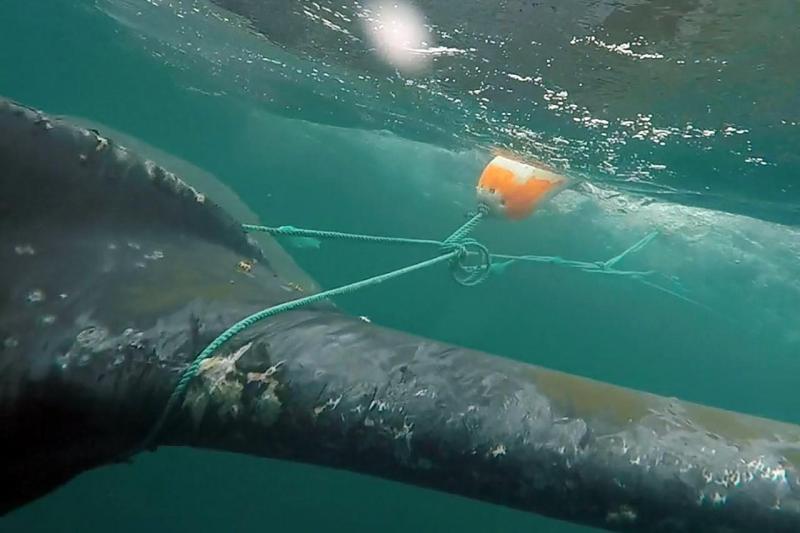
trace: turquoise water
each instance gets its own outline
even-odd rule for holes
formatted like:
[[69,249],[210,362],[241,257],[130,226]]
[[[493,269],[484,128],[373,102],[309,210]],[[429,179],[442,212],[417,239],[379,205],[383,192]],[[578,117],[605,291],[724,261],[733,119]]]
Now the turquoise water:
[[[314,23],[295,29],[298,8],[270,1],[272,16],[264,20],[273,42],[245,30],[240,21],[203,2],[6,0],[0,9],[0,93],[51,113],[99,122],[170,155],[180,174],[211,173],[238,194],[265,223],[436,238],[449,234],[473,205],[473,182],[489,159],[487,145],[504,145],[553,162],[587,182],[563,194],[524,223],[486,223],[476,235],[496,252],[549,254],[584,260],[608,259],[654,229],[661,236],[625,264],[633,269],[661,271],[660,281],[701,305],[693,304],[635,282],[548,266],[515,266],[473,290],[457,287],[440,270],[415,274],[390,285],[338,300],[345,309],[379,324],[614,383],[799,424],[796,377],[800,371],[800,251],[797,176],[798,117],[797,74],[789,58],[800,49],[795,33],[783,31],[800,18],[790,3],[753,13],[729,3],[708,14],[692,4],[651,3],[659,21],[675,21],[673,34],[657,35],[645,12],[608,7],[602,34],[588,22],[601,19],[599,3],[577,17],[580,3],[569,3],[522,48],[521,22],[446,3],[429,13],[463,29],[445,44],[467,52],[446,57],[423,77],[400,77],[356,55]],[[217,453],[171,449],[137,458],[133,465],[88,472],[60,490],[0,520],[3,531],[145,530],[172,531],[392,531],[421,530],[578,532],[589,530],[489,505],[345,473]],[[289,248],[300,264],[326,288],[423,258],[403,250],[324,243],[321,247]],[[632,47],[639,54],[665,55],[665,60],[636,58],[594,44],[586,36],[598,34],[605,44],[650,31],[652,43]],[[729,29],[744,16],[751,23],[732,40]],[[775,27],[760,40],[767,17]],[[584,33],[568,34],[577,19]]]

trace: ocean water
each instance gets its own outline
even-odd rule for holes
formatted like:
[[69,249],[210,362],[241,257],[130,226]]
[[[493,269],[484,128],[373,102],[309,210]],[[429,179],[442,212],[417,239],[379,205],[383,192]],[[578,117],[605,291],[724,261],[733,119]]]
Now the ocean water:
[[[257,1],[219,2],[250,16],[252,23],[206,1],[112,0],[5,0],[0,6],[0,94],[56,114],[92,122],[126,137],[188,179],[211,174],[234,192],[264,223],[441,239],[461,223],[474,204],[474,183],[497,145],[559,165],[578,182],[524,222],[487,222],[475,234],[495,252],[549,254],[581,260],[607,260],[653,230],[660,234],[648,247],[624,260],[627,268],[654,271],[663,292],[626,277],[603,276],[549,265],[516,265],[476,288],[461,288],[436,268],[337,301],[345,310],[386,326],[621,385],[800,424],[797,378],[800,373],[800,156],[800,71],[794,66],[800,47],[800,9],[793,3],[661,1],[647,2],[418,2],[434,36],[419,55],[430,58],[426,70],[407,75],[380,63],[359,29],[360,3]],[[449,531],[529,531],[577,533],[588,529],[495,506],[348,473],[220,453],[173,449],[140,456],[132,464],[89,471],[50,495],[0,519],[1,531]],[[408,250],[348,244],[287,243],[287,249],[323,287],[331,287],[424,258]]]

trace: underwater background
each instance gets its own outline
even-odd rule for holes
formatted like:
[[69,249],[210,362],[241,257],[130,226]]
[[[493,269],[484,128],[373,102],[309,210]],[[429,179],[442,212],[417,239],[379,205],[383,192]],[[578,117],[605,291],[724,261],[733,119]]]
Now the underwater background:
[[[400,73],[377,60],[359,27],[363,5],[351,2],[99,0],[4,0],[0,5],[0,94],[46,111],[89,124],[197,184],[216,179],[236,195],[266,224],[438,239],[448,235],[474,206],[474,185],[494,146],[515,150],[563,169],[578,182],[524,222],[487,222],[474,234],[494,252],[551,255],[589,261],[609,259],[653,230],[659,237],[620,264],[632,270],[651,270],[660,290],[627,277],[592,274],[553,265],[512,265],[476,288],[455,285],[443,270],[432,269],[336,301],[347,311],[382,325],[620,385],[800,424],[800,185],[800,68],[800,8],[796,3],[681,0],[645,2],[417,2],[433,37],[418,54],[428,62],[419,72]],[[344,472],[199,450],[167,449],[137,457],[132,464],[97,469],[0,520],[1,531],[376,531],[525,531],[576,533],[591,530],[483,503]],[[401,248],[284,239],[286,248],[323,287],[331,287],[423,259],[424,254]],[[221,4],[249,16],[249,21],[223,10]]]

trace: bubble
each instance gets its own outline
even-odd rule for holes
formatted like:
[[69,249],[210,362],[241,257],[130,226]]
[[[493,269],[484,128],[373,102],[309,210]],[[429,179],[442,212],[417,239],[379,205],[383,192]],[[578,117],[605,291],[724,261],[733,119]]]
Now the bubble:
[[143,255],[145,256],[143,257],[148,260],[153,260],[153,261],[162,259],[164,257],[164,253],[160,250],[154,250],[152,253]]
[[26,296],[26,301],[30,303],[39,303],[45,301],[45,294],[43,290],[39,289],[32,289]]
[[19,244],[14,247],[14,250],[17,255],[35,255],[36,251],[30,244]]
[[70,359],[68,355],[60,355],[55,357],[55,363],[61,370],[65,370],[68,368]]
[[12,349],[18,347],[19,343],[18,339],[14,337],[7,337],[3,342],[3,347],[7,349]]

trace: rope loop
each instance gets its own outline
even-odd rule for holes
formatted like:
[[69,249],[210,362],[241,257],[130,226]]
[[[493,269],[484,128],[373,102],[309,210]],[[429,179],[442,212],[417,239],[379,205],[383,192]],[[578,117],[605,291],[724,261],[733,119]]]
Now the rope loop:
[[492,263],[491,254],[486,246],[473,239],[464,239],[456,243],[452,243],[453,246],[457,246],[458,252],[450,261],[450,271],[453,278],[458,284],[468,287],[478,285],[487,279],[490,273]]

